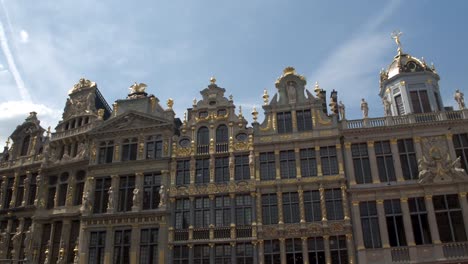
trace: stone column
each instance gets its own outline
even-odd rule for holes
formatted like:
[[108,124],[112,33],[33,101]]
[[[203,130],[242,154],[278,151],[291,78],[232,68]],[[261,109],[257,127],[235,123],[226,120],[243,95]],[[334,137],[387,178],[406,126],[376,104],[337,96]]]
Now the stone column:
[[302,177],[302,175],[300,163],[300,148],[294,148],[295,156],[296,174],[298,179]]
[[[168,231],[167,218],[166,220],[164,216],[162,221],[159,224],[158,244],[159,258],[159,264],[170,263],[172,262],[166,262],[167,259],[168,261],[168,255],[170,254],[168,250],[168,239],[167,241],[168,235]],[[135,241],[141,241],[140,236],[141,236],[141,232],[137,231],[138,235],[137,240],[132,240]],[[137,255],[139,255],[139,244],[138,242],[136,246],[137,248]]]
[[[11,230],[16,233],[12,236],[14,237],[10,237],[10,243],[13,243],[12,252],[11,250],[12,259],[19,259],[20,255],[20,249],[22,245],[23,241],[22,240],[23,233],[22,235],[23,230],[24,222],[25,219],[22,216],[19,220],[18,226],[16,230]],[[14,238],[18,236],[20,236],[16,239]]]
[[374,141],[368,141],[367,143],[368,151],[368,155],[369,159],[372,178],[373,183],[380,183],[379,173],[378,172],[377,163],[374,146]]
[[277,149],[274,150],[275,158],[275,168],[276,180],[281,179],[280,161],[280,151]]
[[360,212],[359,201],[354,201],[352,202],[352,206],[353,224],[353,228],[355,236],[357,249],[358,251],[362,251],[365,249],[364,244],[362,229],[361,219],[360,216]]
[[395,138],[392,138],[390,141],[390,145],[393,159],[394,163],[394,167],[397,181],[404,181],[403,173],[401,163],[398,147],[397,142],[399,141]]
[[416,158],[417,160],[422,159],[423,156],[421,142],[421,137],[417,137],[419,136],[413,138],[415,152],[416,154]]
[[345,183],[343,182],[341,186],[342,203],[344,215],[344,220],[348,221],[348,223],[350,219],[350,215],[348,203],[347,188]]
[[[258,249],[258,262],[259,264],[263,264],[265,263],[264,256],[264,240],[259,240]],[[255,255],[255,250],[254,253]]]
[[354,244],[353,241],[353,237],[352,233],[347,233],[346,236],[346,241],[348,257],[348,262],[349,264],[353,264],[356,263],[355,254]]
[[106,231],[105,251],[104,258],[104,263],[112,263],[113,260],[112,255],[113,250],[114,234],[113,229],[111,226],[107,226]]
[[339,168],[339,175],[345,176],[344,175],[344,164],[343,166],[344,160],[341,145],[342,144],[336,144],[337,159]]
[[[459,199],[462,211],[464,222],[465,228],[465,232],[466,232],[468,232],[468,209],[467,194],[466,192],[460,192],[459,195]],[[468,237],[468,233],[467,233],[467,237]]]
[[299,202],[300,216],[300,223],[304,223],[306,222],[305,217],[304,197],[303,190],[301,184],[300,186],[299,184],[298,189]]
[[31,177],[33,177],[31,172],[30,171],[26,171],[26,177],[24,183],[24,188],[23,201],[21,202],[21,206],[23,206],[23,207],[27,205],[27,202],[29,198],[30,191],[30,187]]
[[15,172],[14,175],[14,181],[12,189],[12,196],[11,200],[9,204],[10,209],[11,208],[15,207],[16,201],[17,190],[17,186],[19,181],[19,176],[18,172]]
[[66,261],[68,252],[70,239],[71,229],[71,219],[64,219],[62,223],[61,241],[60,245],[63,247],[64,251],[64,258]]
[[[191,243],[187,244],[187,245],[189,249],[189,262],[187,263],[193,263],[194,257],[194,247],[193,249],[194,245]],[[212,255],[210,251],[210,257],[212,257],[214,258],[214,253],[213,256]],[[214,248],[211,249],[214,250]]]
[[317,166],[317,176],[323,176],[322,163],[321,164],[320,151],[320,146],[315,146],[315,154]]
[[75,184],[76,180],[75,175],[69,175],[67,189],[65,206],[72,206],[73,204],[73,199],[75,187]]
[[277,192],[278,206],[278,224],[282,225],[283,223],[284,225],[283,209],[282,204],[283,206],[282,192],[280,191]]
[[452,160],[455,160],[457,157],[456,152],[454,146],[453,139],[453,135],[452,133],[448,133],[446,134],[446,138],[448,149],[448,153],[449,153]]
[[143,188],[144,174],[140,172],[136,172],[138,173],[135,173],[135,189],[139,189],[137,190],[139,191],[135,201],[136,201],[136,205],[135,202],[132,207],[132,211],[136,212],[142,210],[143,194]]
[[[138,224],[133,224],[132,226],[131,237],[131,241],[132,241],[130,249],[130,263],[138,263],[139,244],[140,238],[140,229]],[[165,245],[167,244],[162,244]],[[157,262],[160,263],[162,262]]]
[[36,177],[36,197],[34,200],[34,206],[35,204],[36,208],[41,209],[45,207],[44,197],[43,197],[45,192],[41,192],[41,188],[43,188],[43,185],[45,181],[44,176],[41,171],[40,169],[38,172],[38,174]]
[[427,213],[430,231],[431,232],[432,242],[435,246],[432,248],[433,252],[434,259],[440,259],[444,258],[444,255],[442,250],[440,237],[439,233],[432,200],[432,195],[428,194],[429,195],[425,195],[425,202]]
[[325,191],[322,185],[321,184],[319,189],[320,195],[320,200],[321,210],[322,218],[322,222],[327,222],[327,215],[326,206],[325,195]]
[[215,158],[213,154],[210,155],[209,164],[209,181],[210,183],[214,183],[215,181]]
[[406,239],[408,246],[416,246],[415,242],[410,213],[408,202],[408,198],[403,196],[400,200],[403,218],[404,227],[405,231]]
[[309,264],[308,249],[307,237],[301,237],[302,246],[302,250],[303,262],[305,264]]
[[[254,252],[258,252],[258,245],[257,241],[253,241],[251,242],[253,246],[253,263],[258,263],[258,255]],[[234,261],[233,263],[235,263]]]
[[231,250],[231,263],[236,263],[236,242],[230,242]]
[[196,161],[193,155],[190,160],[190,184],[195,184],[195,180],[196,166]]
[[351,143],[349,142],[345,142],[344,159],[346,165],[345,167],[346,171],[346,175],[350,185],[355,185],[356,183],[355,175],[354,171],[354,167],[352,158],[351,147]]
[[193,232],[195,221],[195,210],[194,212],[195,205],[194,203],[195,197],[191,196],[189,197],[190,203],[189,219],[190,223],[189,224],[189,240],[192,240],[193,238]]
[[280,251],[281,263],[287,263],[286,260],[286,251],[285,238],[279,238],[280,246]]
[[[107,213],[115,213],[118,205],[117,204],[118,199],[119,185],[120,179],[119,175],[111,175],[111,183],[112,191],[113,192],[109,193],[109,200],[107,206]],[[112,198],[112,202],[110,202],[111,200]]]
[[383,248],[390,248],[388,233],[384,207],[384,201],[380,199],[376,201],[377,203],[378,220],[379,224],[379,229],[381,237],[382,243]]
[[331,257],[330,246],[329,239],[330,241],[330,236],[328,235],[324,235],[323,238],[324,246],[325,256],[325,260],[326,264],[331,264]]
[[297,111],[293,110],[291,112],[292,125],[292,129],[293,133],[296,133],[298,130],[297,123],[297,119],[296,112]]
[[[251,172],[254,171],[255,171],[255,175],[251,175],[251,179],[261,180],[260,179],[260,172],[259,167],[261,166],[256,166],[250,165],[251,167]],[[259,154],[260,154],[259,152],[255,152],[255,162],[256,164],[260,164],[259,159]],[[255,168],[253,171],[252,167],[256,167]]]
[[262,214],[262,195],[260,191],[259,189],[258,192],[256,194],[257,197],[256,202],[256,210],[253,210],[257,212],[257,224],[261,229],[262,223],[263,225]]
[[250,193],[252,201],[251,204],[252,202],[252,221],[253,223],[257,223],[257,210],[256,212],[255,207],[257,203],[256,192],[252,192]]
[[80,228],[78,240],[78,247],[79,263],[82,264],[86,264],[88,261],[88,257],[89,237],[89,232],[87,228],[86,222],[82,221],[81,220],[80,227]]

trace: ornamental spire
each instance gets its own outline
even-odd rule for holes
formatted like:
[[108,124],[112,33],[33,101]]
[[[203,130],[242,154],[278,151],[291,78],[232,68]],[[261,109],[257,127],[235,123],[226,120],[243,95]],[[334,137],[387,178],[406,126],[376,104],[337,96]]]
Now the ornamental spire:
[[400,38],[403,33],[398,30],[396,30],[391,33],[392,40],[393,38],[394,40],[397,45],[398,49],[397,48],[398,54],[399,55],[403,54],[402,53],[402,46],[400,40]]

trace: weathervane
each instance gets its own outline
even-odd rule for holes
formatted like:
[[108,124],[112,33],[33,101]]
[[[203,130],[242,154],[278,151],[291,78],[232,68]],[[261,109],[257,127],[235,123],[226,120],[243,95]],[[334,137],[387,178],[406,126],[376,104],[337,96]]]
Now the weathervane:
[[401,45],[400,38],[403,33],[398,30],[396,30],[391,33],[392,40],[393,39],[394,39],[396,44],[397,44],[398,48],[398,53],[401,54]]

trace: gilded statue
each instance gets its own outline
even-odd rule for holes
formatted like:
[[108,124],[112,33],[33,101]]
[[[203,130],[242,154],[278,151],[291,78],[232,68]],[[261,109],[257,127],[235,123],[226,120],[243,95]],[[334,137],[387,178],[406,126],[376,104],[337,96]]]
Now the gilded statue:
[[130,94],[139,93],[144,93],[147,86],[147,85],[143,83],[139,83],[139,85],[137,82],[133,82],[135,83],[129,87],[130,91]]
[[398,48],[398,51],[401,52],[401,43],[400,38],[402,34],[402,32],[398,31],[393,31],[391,35],[392,39],[394,39],[396,44],[397,44]]
[[108,192],[108,203],[107,208],[108,210],[112,210],[114,207],[114,197],[113,193],[114,194],[113,188],[114,187],[110,186]]

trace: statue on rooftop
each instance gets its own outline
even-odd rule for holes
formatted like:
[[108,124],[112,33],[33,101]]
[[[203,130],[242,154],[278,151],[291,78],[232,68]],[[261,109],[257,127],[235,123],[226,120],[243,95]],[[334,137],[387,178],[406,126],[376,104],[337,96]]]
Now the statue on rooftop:
[[344,120],[346,119],[345,114],[345,105],[341,102],[343,101],[339,101],[338,108],[339,114],[341,119]]
[[129,87],[130,91],[130,94],[139,93],[144,93],[147,86],[147,85],[143,83],[139,83],[139,85],[137,82],[133,82],[135,83]]
[[368,110],[369,112],[368,104],[363,97],[361,100],[361,109],[363,116],[363,118],[368,118]]
[[464,94],[457,89],[454,95],[454,98],[455,100],[458,104],[460,110],[465,109]]

